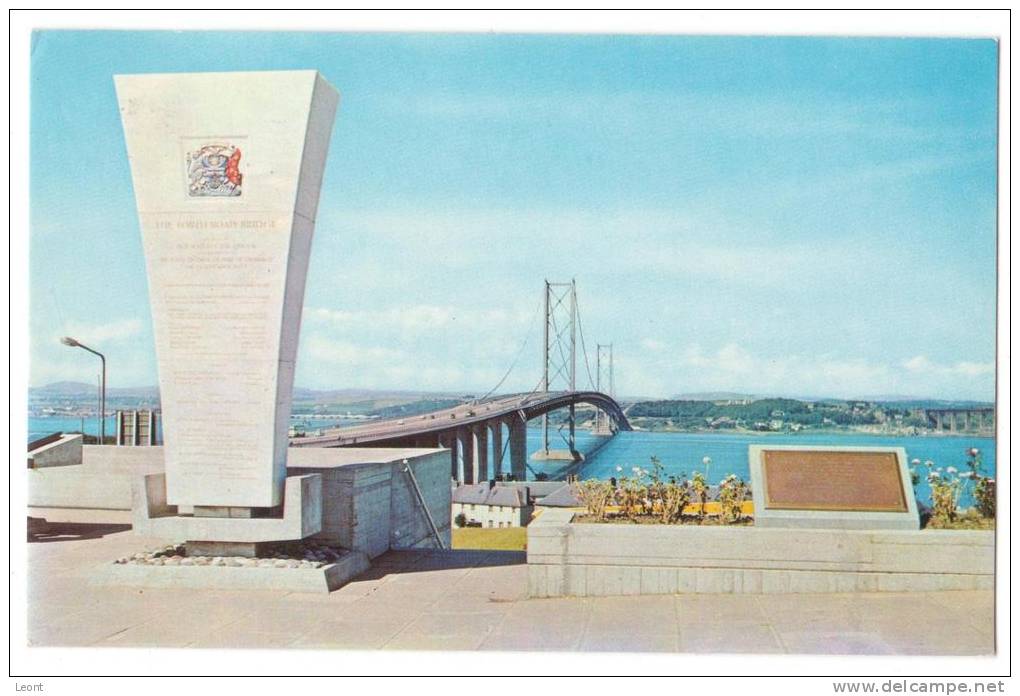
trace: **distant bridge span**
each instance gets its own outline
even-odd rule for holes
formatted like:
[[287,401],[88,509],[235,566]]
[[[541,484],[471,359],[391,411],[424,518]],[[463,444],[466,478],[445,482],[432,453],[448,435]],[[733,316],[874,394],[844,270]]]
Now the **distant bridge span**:
[[462,404],[455,407],[403,418],[396,418],[336,429],[320,435],[290,438],[291,447],[341,447],[364,446],[419,447],[448,447],[451,451],[451,473],[457,480],[469,483],[489,479],[489,441],[491,437],[492,474],[505,472],[504,462],[503,429],[507,427],[510,473],[518,480],[524,480],[527,459],[526,436],[526,422],[555,410],[585,403],[604,411],[614,425],[614,431],[632,429],[621,407],[612,397],[597,391],[562,391],[518,394]]

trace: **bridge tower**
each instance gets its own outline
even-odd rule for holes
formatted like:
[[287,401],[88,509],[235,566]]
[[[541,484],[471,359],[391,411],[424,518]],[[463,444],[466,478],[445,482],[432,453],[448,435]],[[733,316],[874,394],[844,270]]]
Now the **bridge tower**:
[[[596,344],[596,390],[604,393],[615,399],[615,389],[613,359],[613,344]],[[601,434],[610,432],[612,422],[610,418],[599,409],[596,409],[594,434]]]
[[[576,353],[577,317],[576,281],[554,283],[545,279],[544,311],[545,317],[543,355],[543,391],[576,391]],[[572,403],[569,408],[569,449],[572,454],[576,452],[575,441],[575,407]],[[550,445],[548,415],[542,415],[542,453],[548,457]]]

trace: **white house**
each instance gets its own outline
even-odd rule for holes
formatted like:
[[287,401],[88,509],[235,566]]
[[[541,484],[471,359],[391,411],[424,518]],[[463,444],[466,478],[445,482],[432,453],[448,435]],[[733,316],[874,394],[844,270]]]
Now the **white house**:
[[491,528],[520,527],[527,526],[533,509],[529,499],[528,487],[522,486],[498,486],[493,482],[485,482],[477,484],[461,485],[454,488],[452,494],[451,518],[455,526],[458,515],[463,514],[467,524]]

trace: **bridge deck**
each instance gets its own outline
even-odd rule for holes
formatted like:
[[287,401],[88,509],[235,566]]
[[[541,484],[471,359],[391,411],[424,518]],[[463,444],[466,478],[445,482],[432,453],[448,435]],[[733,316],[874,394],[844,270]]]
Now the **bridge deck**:
[[291,439],[291,446],[302,447],[337,446],[358,443],[380,442],[451,431],[495,420],[521,418],[526,421],[573,403],[587,403],[607,411],[620,430],[631,430],[630,425],[618,404],[608,395],[598,392],[540,392],[503,396],[483,401],[466,403],[455,407],[412,416],[375,421],[371,423],[336,429],[317,436],[296,437]]

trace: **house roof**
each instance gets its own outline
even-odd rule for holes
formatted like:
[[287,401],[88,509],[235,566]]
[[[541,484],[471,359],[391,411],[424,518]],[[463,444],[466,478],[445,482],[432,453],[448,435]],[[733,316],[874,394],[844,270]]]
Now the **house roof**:
[[561,483],[560,487],[556,490],[542,498],[539,502],[540,506],[553,507],[578,507],[583,505],[577,494],[576,486],[568,483]]
[[490,487],[489,482],[462,485],[455,488],[452,493],[452,503],[473,504],[494,506],[527,507],[527,488],[496,486]]
[[496,481],[497,486],[522,489],[526,488],[530,497],[537,500],[559,489],[564,485],[564,481]]

